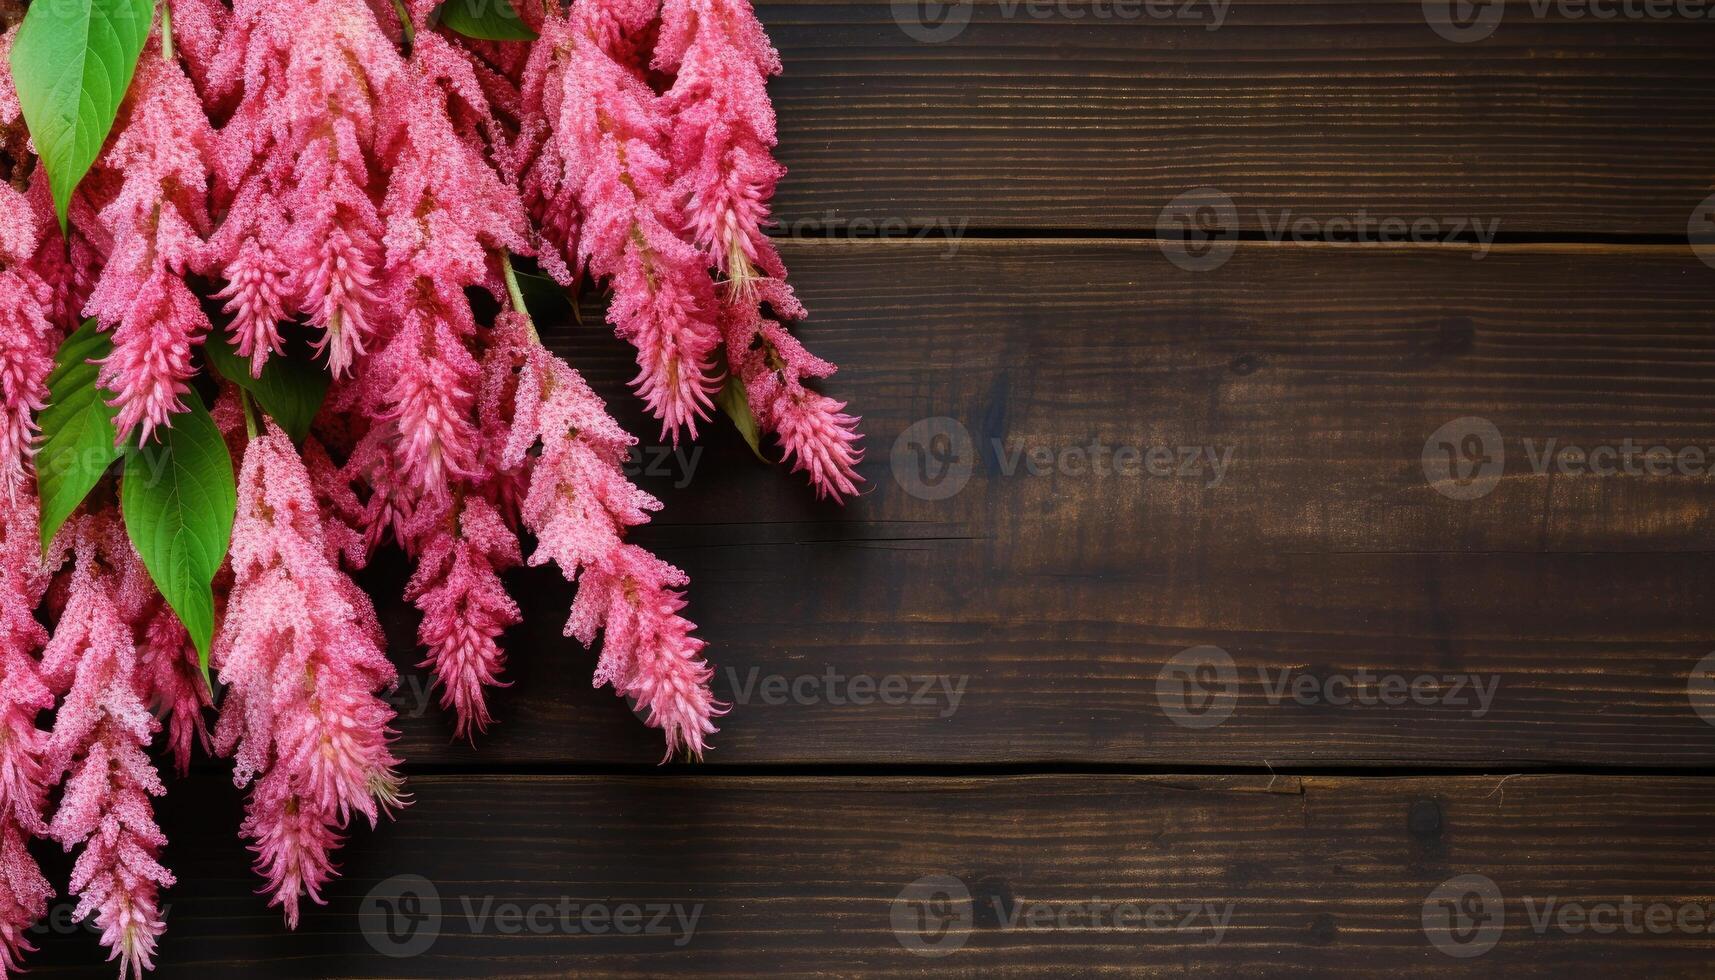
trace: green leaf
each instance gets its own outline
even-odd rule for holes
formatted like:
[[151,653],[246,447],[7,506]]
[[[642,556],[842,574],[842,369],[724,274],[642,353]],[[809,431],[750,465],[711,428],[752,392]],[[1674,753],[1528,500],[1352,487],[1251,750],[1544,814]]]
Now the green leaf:
[[239,355],[224,330],[217,329],[210,332],[204,344],[205,357],[216,373],[247,391],[259,402],[263,409],[296,442],[301,443],[306,438],[328,390],[331,378],[328,373],[309,360],[276,354],[269,357],[259,378],[252,377],[250,360]]
[[761,451],[759,427],[752,413],[744,385],[734,376],[729,374],[723,387],[716,395],[716,402],[732,421],[758,459],[766,463],[770,462]]
[[509,0],[447,0],[438,10],[438,20],[441,26],[472,38],[497,41],[518,40],[534,40],[539,36],[527,26]]
[[75,188],[98,157],[130,84],[154,17],[154,0],[46,0],[30,4],[12,47],[10,63],[25,121],[48,177],[61,228],[65,229],[69,204]]
[[56,365],[47,382],[50,399],[38,419],[42,434],[35,463],[41,511],[41,541],[45,552],[56,533],[120,456],[114,419],[118,411],[107,404],[114,396],[98,384],[99,366],[90,361],[103,358],[111,351],[111,336],[98,331],[95,320],[88,320],[61,344],[55,359]]
[[224,438],[195,393],[185,399],[189,409],[172,417],[170,428],[158,430],[161,441],[127,448],[121,494],[121,506],[128,535],[158,589],[186,627],[196,645],[205,678],[214,629],[212,581],[227,555],[236,509],[236,485],[232,462]]

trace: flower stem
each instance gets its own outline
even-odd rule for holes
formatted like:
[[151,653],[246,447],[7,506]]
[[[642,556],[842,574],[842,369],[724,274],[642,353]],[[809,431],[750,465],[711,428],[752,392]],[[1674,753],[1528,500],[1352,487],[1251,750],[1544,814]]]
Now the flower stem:
[[258,428],[253,414],[254,410],[248,392],[242,388],[238,388],[238,392],[247,435],[252,441],[258,437]]
[[161,51],[164,61],[171,62],[175,60],[175,53],[172,29],[170,0],[162,0],[160,7]]
[[539,343],[539,336],[526,304],[511,260],[510,253],[503,250],[501,254],[501,265],[508,294],[514,311],[523,315],[529,327],[529,333],[531,340]]
[[401,24],[403,40],[405,48],[408,54],[414,43],[414,26],[410,15],[402,0],[392,0],[395,9]]

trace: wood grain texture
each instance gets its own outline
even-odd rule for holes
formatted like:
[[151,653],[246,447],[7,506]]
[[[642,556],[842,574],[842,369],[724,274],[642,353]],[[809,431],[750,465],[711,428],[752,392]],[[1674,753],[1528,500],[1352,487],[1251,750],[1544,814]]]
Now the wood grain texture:
[[[1033,777],[978,779],[465,777],[416,779],[416,804],[397,824],[359,834],[323,907],[311,907],[293,935],[254,893],[244,851],[233,838],[232,791],[212,781],[173,792],[168,860],[179,874],[161,952],[170,976],[336,977],[603,976],[1156,976],[1445,976],[1457,970],[1489,976],[1706,976],[1712,937],[1701,932],[1563,932],[1558,917],[1565,904],[1709,909],[1715,870],[1707,845],[1715,830],[1715,791],[1705,779],[1560,777],[1384,779],[1229,777]],[[1473,873],[1491,879],[1504,903],[1504,927],[1490,952],[1465,961],[1432,947],[1421,924],[1425,903],[1445,880]],[[437,938],[421,956],[380,956],[362,929],[382,924],[363,913],[364,896],[390,875],[414,874],[434,883],[443,916]],[[898,895],[927,875],[955,876],[972,898],[951,907],[950,955],[930,959],[905,949],[892,925]],[[1201,912],[1188,928],[1112,928],[1025,928],[1040,911],[1094,903],[1212,907],[1227,923],[1219,938]],[[696,926],[650,934],[596,934],[558,924],[561,898],[572,904],[679,905]],[[106,975],[93,936],[82,932],[46,935],[31,976]],[[534,933],[505,908],[545,904]],[[1539,933],[1531,920],[1554,900],[1553,920]],[[904,917],[906,941],[931,938]],[[380,948],[403,949],[379,934]]]
[[1715,58],[1715,19],[1574,19],[1513,1],[1492,35],[1475,43],[1448,43],[1428,27],[1420,0],[1368,2],[1236,2],[1226,8],[1219,30],[1209,30],[1211,3],[1172,1],[1201,19],[1188,23],[1144,15],[1103,17],[1092,0],[1027,5],[986,1],[931,10],[931,16],[969,16],[963,31],[944,43],[919,43],[901,29],[924,4],[805,0],[758,6],[787,70],[770,88],[780,111],[781,159],[792,170],[776,201],[776,213],[793,230],[835,225],[842,234],[874,234],[853,221],[1023,229],[1076,229],[1149,233],[1167,202],[1192,187],[1215,186],[1235,199],[1244,229],[1259,230],[1285,213],[1322,220],[1355,215],[1495,219],[1508,235],[1634,233],[1683,237],[1693,208],[1715,188]]
[[[1715,738],[1687,690],[1692,672],[1715,643],[1715,533],[1710,476],[1537,474],[1524,440],[1705,447],[1715,461],[1715,335],[1708,330],[1715,271],[1675,248],[1516,247],[1474,261],[1469,250],[1244,245],[1217,271],[1182,271],[1152,243],[967,242],[949,257],[942,243],[792,244],[787,257],[814,318],[802,328],[809,346],[845,367],[826,387],[865,415],[867,492],[843,510],[815,503],[799,479],[756,463],[726,425],[715,428],[694,463],[639,477],[667,506],[637,537],[691,572],[691,615],[709,642],[719,695],[742,701],[722,723],[709,763],[1099,762],[1189,766],[1707,766]],[[549,570],[514,578],[528,621],[509,636],[511,687],[494,694],[497,726],[470,749],[423,697],[424,678],[406,674],[404,755],[416,764],[654,762],[660,744],[610,692],[589,689],[590,655],[559,634],[570,592]],[[1231,449],[1223,478],[1010,471],[1018,448],[1070,449],[1091,444]],[[1425,442],[1443,423],[1468,415],[1489,418],[1504,436],[1505,476],[1481,499],[1451,500],[1429,485],[1422,463]],[[896,438],[918,419],[957,418],[978,448],[968,485],[945,501],[913,498],[889,465]],[[1215,728],[1183,728],[1164,709],[1157,682],[1169,659],[1198,645],[1220,646],[1235,661],[1229,719]],[[595,323],[549,330],[550,342],[592,378],[634,431],[652,432],[623,386],[632,371],[626,351]],[[1293,697],[1301,683],[1341,696],[1340,676],[1381,692],[1384,677],[1437,679],[1424,703],[1349,705]],[[403,664],[416,657],[396,571],[372,580]],[[1487,710],[1469,684],[1494,685]]]

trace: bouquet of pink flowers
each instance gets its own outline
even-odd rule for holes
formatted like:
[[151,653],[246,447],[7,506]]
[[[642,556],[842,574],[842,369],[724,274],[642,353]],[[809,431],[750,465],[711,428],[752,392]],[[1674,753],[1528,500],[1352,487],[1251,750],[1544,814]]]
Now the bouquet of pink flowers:
[[577,371],[541,344],[512,263],[523,258],[567,289],[604,282],[614,332],[637,351],[635,388],[667,439],[692,438],[721,408],[753,442],[766,433],[822,497],[857,493],[857,419],[808,384],[832,374],[785,326],[804,315],[765,227],[781,169],[766,82],[781,64],[746,0],[537,0],[520,12],[503,0],[73,0],[31,6],[0,0],[7,70],[0,84],[0,382],[0,974],[14,970],[53,891],[26,848],[35,835],[79,851],[68,887],[126,973],[149,969],[163,924],[158,891],[173,884],[151,808],[166,787],[148,751],[158,735],[182,773],[197,745],[232,760],[258,873],[290,926],[335,872],[331,856],[354,813],[373,823],[405,802],[384,694],[396,680],[371,603],[349,576],[388,543],[416,560],[406,596],[423,613],[417,638],[460,736],[490,724],[486,690],[503,682],[502,633],[521,618],[501,574],[516,565],[554,563],[576,590],[565,633],[601,650],[594,673],[663,731],[667,754],[701,755],[722,711],[682,596],[686,575],[625,537],[661,505],[621,471],[633,443]]

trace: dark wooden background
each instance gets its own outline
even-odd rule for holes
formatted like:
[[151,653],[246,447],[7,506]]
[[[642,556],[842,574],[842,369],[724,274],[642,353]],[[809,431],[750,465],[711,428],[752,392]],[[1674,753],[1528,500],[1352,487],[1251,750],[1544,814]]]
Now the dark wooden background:
[[[709,436],[699,457],[640,477],[668,508],[639,538],[692,573],[691,605],[726,697],[753,677],[944,677],[964,688],[959,704],[740,703],[702,766],[656,766],[660,739],[589,678],[593,656],[559,634],[570,592],[552,573],[517,575],[529,620],[510,636],[512,686],[494,696],[497,726],[472,749],[422,694],[397,562],[371,574],[405,675],[401,740],[415,802],[395,823],[353,834],[339,879],[293,935],[254,893],[227,768],[205,764],[160,803],[175,872],[161,976],[905,975],[1709,975],[1715,934],[1537,931],[1528,913],[1543,902],[1715,904],[1715,727],[1696,712],[1687,682],[1715,641],[1715,480],[1707,476],[1572,476],[1531,472],[1522,440],[1715,447],[1715,272],[1687,242],[1688,222],[1715,187],[1715,19],[1579,19],[1513,2],[1492,37],[1452,44],[1431,31],[1419,1],[1237,0],[1219,28],[1147,17],[1046,15],[980,0],[962,34],[934,45],[907,36],[889,3],[798,0],[759,7],[788,69],[774,87],[788,177],[776,202],[793,280],[813,315],[802,335],[842,369],[827,388],[864,415],[866,494],[843,509],[815,503],[800,481],[755,462],[729,429]],[[990,441],[1006,446],[1199,445],[1233,450],[1223,480],[1007,472]],[[1497,686],[1491,708],[1309,704],[1267,698],[1258,669],[1325,679],[1350,674],[1473,675]],[[506,932],[466,921],[463,904],[556,902],[701,905],[693,936]],[[1232,903],[1226,933],[1005,928],[1007,910],[1085,902]],[[963,492],[938,502],[907,494],[889,464],[894,440],[916,420],[957,418],[983,449]],[[1429,485],[1420,458],[1431,432],[1471,415],[1503,432],[1508,468],[1488,496],[1455,501]],[[1281,215],[1325,220],[1358,216],[1499,221],[1496,245],[1272,241]],[[1422,917],[1436,887],[1462,874],[1486,875],[1504,898],[1505,929],[1486,955],[1454,959],[1431,945]],[[1235,201],[1241,241],[1220,268],[1195,273],[1170,262],[1156,229],[1164,205],[1203,185]],[[434,882],[445,920],[428,952],[393,959],[361,929],[364,897],[396,874]],[[1181,728],[1163,709],[1156,680],[1170,657],[1205,644],[1230,653],[1239,678],[1218,728]],[[971,894],[971,928],[937,958],[910,951],[893,926],[903,888],[929,875],[955,876]],[[641,433],[626,351],[603,328],[563,320],[550,339]],[[30,962],[39,976],[110,975],[92,935],[66,923],[63,901]]]

